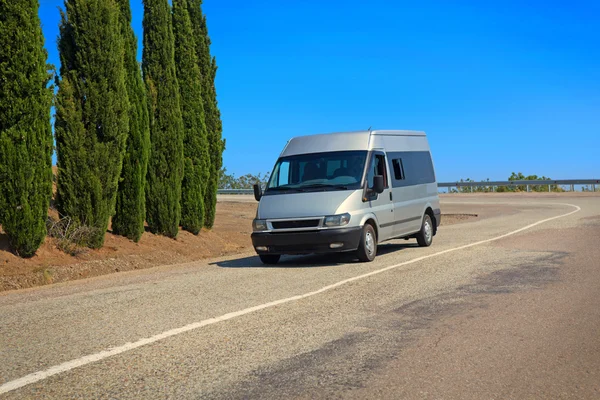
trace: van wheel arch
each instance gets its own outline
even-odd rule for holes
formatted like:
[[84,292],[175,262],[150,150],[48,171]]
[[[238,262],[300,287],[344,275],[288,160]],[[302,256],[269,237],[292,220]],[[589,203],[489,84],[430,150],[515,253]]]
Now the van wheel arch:
[[375,239],[376,237],[377,242],[379,242],[378,237],[379,239],[379,234],[377,225],[375,221],[372,218],[368,218],[363,225],[368,224],[372,226],[374,230],[375,234]]
[[376,257],[377,251],[377,236],[373,222],[368,221],[362,226],[361,233],[361,237],[358,248],[355,253],[360,262],[369,262],[373,261]]
[[434,212],[433,211],[431,207],[428,207],[425,211],[424,215],[429,215],[430,219],[431,218],[433,230],[433,235],[435,236],[437,232],[437,223]]

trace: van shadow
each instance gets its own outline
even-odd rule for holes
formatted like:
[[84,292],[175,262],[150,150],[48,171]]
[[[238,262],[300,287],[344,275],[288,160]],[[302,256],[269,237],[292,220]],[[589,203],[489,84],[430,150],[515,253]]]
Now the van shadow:
[[[333,267],[348,264],[360,263],[353,252],[346,252],[344,253],[316,254],[292,256],[283,256],[278,264],[272,265],[263,264],[258,256],[253,256],[214,262],[209,265],[216,265],[222,268],[316,268]],[[381,256],[411,248],[419,247],[416,243],[385,243],[378,246],[378,256]]]
[[388,254],[407,249],[413,248],[417,248],[420,246],[414,242],[410,242],[402,240],[400,241],[384,243],[378,246],[377,253],[379,256]]
[[258,256],[259,255],[235,259],[215,262],[211,264],[224,268],[312,268],[329,267],[358,262],[355,258],[353,254],[343,253],[321,255],[313,254],[309,255],[287,256],[282,256],[281,260],[276,264],[272,265],[263,264]]

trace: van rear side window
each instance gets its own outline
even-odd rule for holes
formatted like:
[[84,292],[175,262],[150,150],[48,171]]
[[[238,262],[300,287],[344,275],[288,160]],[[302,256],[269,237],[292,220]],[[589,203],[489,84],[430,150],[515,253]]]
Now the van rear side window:
[[393,164],[394,176],[396,180],[401,180],[405,179],[402,162],[402,159],[393,159],[392,162]]
[[435,175],[431,156],[428,151],[416,151],[412,152],[387,152],[390,170],[393,170],[395,179],[391,182],[393,187],[403,187],[424,184],[435,183]]

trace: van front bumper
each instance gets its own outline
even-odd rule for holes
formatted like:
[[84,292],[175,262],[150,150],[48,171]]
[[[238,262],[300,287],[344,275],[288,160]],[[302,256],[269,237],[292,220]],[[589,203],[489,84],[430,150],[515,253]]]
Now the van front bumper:
[[[258,254],[300,254],[323,253],[351,251],[358,248],[362,235],[362,227],[351,227],[353,228],[331,229],[307,232],[284,232],[280,233],[262,232],[256,232],[251,235],[252,242],[255,249]],[[330,247],[333,244],[337,244],[335,248]],[[257,247],[266,247],[260,250]]]

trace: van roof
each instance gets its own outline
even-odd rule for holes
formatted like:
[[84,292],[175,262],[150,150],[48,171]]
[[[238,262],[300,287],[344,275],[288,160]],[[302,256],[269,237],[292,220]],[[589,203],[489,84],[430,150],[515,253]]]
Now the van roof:
[[291,140],[310,137],[321,136],[348,135],[346,136],[361,135],[378,135],[401,136],[426,136],[425,132],[421,131],[405,130],[360,130],[359,131],[337,132],[320,134],[306,135],[294,137]]
[[340,132],[302,136],[295,137],[289,140],[280,156],[287,156],[301,154],[334,151],[343,151],[366,150],[370,149],[371,136],[421,137],[425,138],[426,134],[422,131],[400,130],[364,130],[362,131]]

